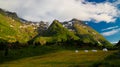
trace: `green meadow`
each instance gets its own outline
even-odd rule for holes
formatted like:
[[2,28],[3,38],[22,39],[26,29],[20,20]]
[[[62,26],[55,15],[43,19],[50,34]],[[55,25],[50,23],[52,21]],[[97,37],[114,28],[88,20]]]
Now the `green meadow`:
[[103,61],[109,56],[112,55],[112,54],[118,52],[115,50],[111,50],[107,52],[103,52],[102,50],[98,50],[97,52],[92,52],[90,49],[89,52],[84,52],[84,50],[79,49],[79,52],[77,53],[76,54],[75,49],[65,49],[55,46],[42,46],[36,47],[30,46],[32,47],[26,48],[15,50],[9,50],[9,55],[5,57],[4,55],[3,57],[4,51],[1,51],[0,54],[1,52],[0,57],[1,55],[0,60],[0,67],[93,67],[93,66],[95,67],[101,64],[99,63]]

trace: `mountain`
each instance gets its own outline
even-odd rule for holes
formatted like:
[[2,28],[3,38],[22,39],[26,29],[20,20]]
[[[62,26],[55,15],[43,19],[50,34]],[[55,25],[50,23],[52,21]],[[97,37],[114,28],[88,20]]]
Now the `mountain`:
[[34,27],[31,25],[29,25],[22,23],[16,13],[12,12],[5,11],[1,9],[0,10],[0,40],[4,41],[4,40],[10,43],[18,42],[21,43],[27,43],[27,41],[28,41],[32,38],[38,33],[36,31],[35,33]]
[[54,20],[53,23],[52,23],[44,34],[45,35],[37,37],[34,41],[34,45],[36,42],[37,44],[41,44],[43,45],[47,43],[52,43],[50,42],[55,43],[61,43],[74,44],[74,45],[76,44],[80,46],[98,46],[107,47],[111,47],[112,45],[101,35],[93,29],[86,24],[81,21],[76,19],[72,19],[71,21],[61,22],[57,21],[59,20]]
[[75,33],[76,31],[76,35],[80,37],[82,42],[85,43],[90,43],[95,45],[99,44],[97,45],[102,46],[108,47],[106,46],[111,46],[111,44],[100,34],[92,28],[83,22],[79,20],[75,19],[73,19],[67,23],[71,25],[71,28],[69,25],[66,27],[74,31]]
[[43,45],[47,43],[61,43],[59,42],[63,43],[67,41],[74,40],[79,40],[79,37],[75,35],[75,33],[68,30],[67,28],[63,27],[63,26],[58,20],[54,20],[53,23],[52,23],[44,34],[45,35],[37,37],[34,41],[34,43],[38,43],[42,45]]
[[47,45],[51,44],[66,45],[71,45],[86,46],[90,46],[94,47],[98,46],[103,47],[108,47],[112,46],[105,38],[89,26],[83,22],[79,20],[75,19],[70,20],[72,21],[59,22],[58,20],[54,20],[52,24],[49,27],[48,24],[42,21],[38,23],[39,22],[36,22],[28,21],[18,17],[16,13],[7,11],[0,9],[0,43],[16,43],[27,44],[29,41],[29,44],[39,45],[43,45],[47,44]]

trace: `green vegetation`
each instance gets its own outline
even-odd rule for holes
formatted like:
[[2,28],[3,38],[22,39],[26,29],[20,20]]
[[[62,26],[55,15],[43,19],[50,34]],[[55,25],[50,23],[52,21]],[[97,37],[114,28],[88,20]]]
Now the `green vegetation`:
[[92,65],[95,67],[120,67],[120,63],[119,65],[120,61],[120,51],[118,52],[117,52],[107,57],[103,60],[95,63]]
[[106,47],[108,48],[112,46],[104,37],[94,30],[88,26],[86,25],[82,22],[78,20],[73,20],[74,22],[72,26],[72,29],[75,31],[70,31],[69,29],[64,27],[62,23],[61,24],[58,20],[54,20],[52,24],[48,27],[49,28],[44,30],[45,26],[44,28],[44,22],[41,23],[43,23],[40,27],[36,27],[37,28],[35,31],[35,28],[33,25],[22,23],[16,13],[12,12],[5,11],[1,9],[0,12],[0,19],[1,17],[0,24],[0,38],[1,40],[5,40],[8,43],[12,45],[13,44],[28,45],[29,42],[29,44],[38,45],[48,45],[53,44],[62,45],[66,45],[70,44],[76,46],[89,46],[93,47],[91,46],[98,47]]
[[[62,23],[61,24],[58,20],[54,20],[52,24],[47,28],[43,21],[41,24],[41,25],[35,27],[35,26],[29,23],[22,23],[16,13],[13,12],[13,13],[0,9],[0,67],[34,67],[32,66],[38,67],[42,66],[43,67],[77,67],[100,66],[117,66],[115,67],[120,66],[118,63],[120,62],[120,52],[113,53],[117,51],[112,51],[104,52],[100,50],[97,51],[99,52],[94,52],[90,51],[87,53],[82,50],[89,49],[87,50],[96,49],[101,49],[105,47],[108,48],[112,48],[113,50],[113,46],[101,35],[93,29],[87,25],[82,22],[78,20],[73,20],[74,22],[71,28],[64,27]],[[119,44],[118,44],[114,47],[119,49]],[[77,49],[80,51],[77,53],[75,53],[76,48]],[[114,53],[113,55],[110,54]]]
[[57,44],[61,42],[63,43],[67,41],[68,41],[72,40],[70,41],[79,40],[79,36],[78,38],[74,33],[75,32],[71,32],[66,28],[64,28],[60,22],[56,20],[54,20],[50,27],[48,29],[43,36],[41,36],[37,37],[34,41],[34,43],[37,43],[38,45],[38,43],[42,45],[46,44],[47,43],[57,43]]
[[115,46],[116,48],[120,50],[120,39],[119,41]]
[[119,44],[120,46],[120,41],[116,44],[116,48],[117,47],[119,51],[116,52],[111,55],[107,56],[104,60],[97,62],[92,65],[95,67],[120,67],[120,51]]
[[[17,67],[34,67],[32,66],[39,67],[82,67],[80,66],[84,67],[93,66],[91,65],[98,61],[101,61],[106,57],[110,55],[115,52],[117,51],[112,51],[104,52],[100,50],[98,52],[94,52],[90,51],[87,53],[82,50],[78,50],[80,51],[77,53],[75,53],[75,50],[70,50],[62,49],[62,50],[60,49],[56,51],[56,50],[55,46],[54,48],[50,47],[46,46],[48,47],[42,47],[44,46],[40,47],[38,48],[40,49],[36,48],[32,48],[33,49],[35,50],[31,50],[31,48],[30,48],[24,50],[24,49],[19,50],[15,51],[13,51],[15,52],[11,54],[13,55],[3,58],[6,59],[4,58],[8,59],[6,60],[11,59],[13,60],[13,58],[19,58],[19,59],[12,61],[2,63],[1,65],[0,63],[0,67],[14,67],[12,66]],[[22,56],[28,56],[28,54],[32,56],[30,57],[26,57],[26,58]],[[47,52],[50,52],[53,51],[55,52],[49,53]],[[48,53],[49,54],[44,54],[47,53]],[[24,58],[21,58],[22,57]]]
[[[28,41],[37,34],[34,30],[32,26],[25,27],[25,24],[22,23],[18,21],[15,20],[17,19],[13,19],[13,18],[3,14],[0,14],[0,39],[6,40],[7,42],[12,43],[19,41],[17,42],[22,43],[27,43],[27,41]],[[25,28],[22,28],[23,27]]]
[[23,58],[34,56],[38,56],[51,53],[51,52],[55,52],[59,50],[61,50],[61,48],[59,48],[56,46],[36,46],[38,47],[34,46],[28,46],[30,47],[26,47],[17,49],[8,49],[8,54],[9,55],[5,56],[5,50],[0,51],[0,64],[8,61],[11,61]]
[[74,25],[73,26],[76,32],[76,33],[80,38],[83,43],[91,43],[91,45],[98,46],[96,45],[100,46],[107,47],[112,47],[112,45],[101,35],[96,31],[90,27],[86,25],[82,22],[78,20],[74,20]]
[[86,25],[82,22],[78,20],[74,20],[73,27],[70,27],[74,30],[76,31],[71,31],[67,28],[64,27],[58,20],[54,20],[53,22],[49,27],[44,33],[44,34],[37,37],[33,40],[33,44],[42,45],[47,45],[54,44],[65,45],[70,44],[76,46],[87,46],[96,47],[103,48],[101,47],[113,48],[112,44],[111,44],[101,35],[90,27]]

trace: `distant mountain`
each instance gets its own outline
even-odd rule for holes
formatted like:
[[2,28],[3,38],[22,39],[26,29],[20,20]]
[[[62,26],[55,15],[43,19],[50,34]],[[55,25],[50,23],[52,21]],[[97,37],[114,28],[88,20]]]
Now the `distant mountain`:
[[54,20],[53,23],[52,23],[44,34],[45,35],[37,37],[34,41],[34,43],[41,44],[43,45],[44,44],[53,42],[51,43],[62,43],[60,42],[65,43],[67,42],[68,44],[70,41],[70,44],[75,44],[75,43],[81,46],[100,46],[107,47],[112,46],[111,43],[110,43],[101,35],[93,29],[87,25],[85,24],[81,21],[76,19],[72,19],[71,21],[68,21],[61,23],[57,20]]
[[6,11],[2,9],[0,9],[0,14],[4,15],[5,16],[10,17],[15,20],[17,21],[21,21],[21,20],[15,12],[12,12]]

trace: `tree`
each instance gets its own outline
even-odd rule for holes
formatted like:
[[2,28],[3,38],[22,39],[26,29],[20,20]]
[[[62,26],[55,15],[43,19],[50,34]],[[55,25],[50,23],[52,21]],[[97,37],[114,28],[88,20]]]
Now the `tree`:
[[115,45],[119,50],[120,46],[120,39],[119,42]]

